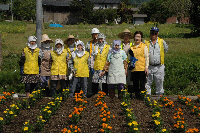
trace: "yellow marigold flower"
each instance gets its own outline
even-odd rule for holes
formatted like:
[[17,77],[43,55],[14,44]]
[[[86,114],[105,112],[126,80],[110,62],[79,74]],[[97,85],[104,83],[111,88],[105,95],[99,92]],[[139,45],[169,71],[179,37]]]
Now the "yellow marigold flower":
[[66,91],[69,91],[69,89],[66,89]]
[[27,107],[30,108],[30,106]]
[[33,100],[35,100],[34,97]]
[[14,115],[15,118],[17,115]]
[[166,132],[166,129],[162,129],[162,132]]
[[139,124],[135,121],[134,121],[131,123],[135,125],[133,126],[137,126]]
[[160,122],[156,120],[154,120],[155,124],[158,125],[160,124]]
[[49,109],[51,107],[47,106],[45,108]]
[[134,130],[138,130],[138,128],[134,128]]
[[132,125],[131,121],[130,123],[128,123],[129,126],[133,126]]
[[62,100],[62,97],[60,97],[60,100]]
[[42,120],[42,122],[45,122],[45,120]]
[[28,129],[28,127],[24,127],[24,131],[27,131]]
[[17,106],[16,109],[19,109]]
[[131,117],[131,114],[128,114],[129,117]]
[[29,124],[27,123],[29,122],[25,122],[25,125]]
[[13,105],[10,105],[10,107],[15,107],[15,104],[11,104]]
[[9,114],[14,114],[13,111],[10,111]]
[[31,95],[30,93],[29,97],[33,97],[32,93]]
[[42,110],[45,111],[47,111],[47,109]]
[[145,91],[141,91],[141,93],[145,93]]
[[5,109],[8,111],[10,109]]
[[49,113],[51,113],[51,110],[46,111]]
[[63,89],[63,93],[65,90],[66,89]]
[[42,119],[42,116],[40,116],[38,117]]
[[0,121],[4,120],[2,119],[4,118],[0,117]]
[[6,112],[8,111],[3,111],[4,114],[8,113]]

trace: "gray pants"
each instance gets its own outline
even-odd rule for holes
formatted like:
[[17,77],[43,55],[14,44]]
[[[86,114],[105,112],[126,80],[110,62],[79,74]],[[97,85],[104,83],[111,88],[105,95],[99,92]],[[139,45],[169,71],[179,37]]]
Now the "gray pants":
[[85,96],[86,96],[87,92],[87,77],[73,77],[72,80],[72,84],[70,84],[70,97],[73,97],[74,96],[74,92],[76,88],[77,83],[80,82],[81,83],[81,87],[83,91]]

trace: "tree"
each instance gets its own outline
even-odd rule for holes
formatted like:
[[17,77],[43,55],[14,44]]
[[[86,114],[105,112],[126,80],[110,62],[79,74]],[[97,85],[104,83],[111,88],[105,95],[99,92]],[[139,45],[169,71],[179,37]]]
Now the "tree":
[[190,19],[192,24],[193,24],[195,28],[192,30],[196,33],[199,33],[200,31],[200,1],[195,0],[191,0],[192,4],[190,12]]
[[85,23],[94,23],[92,22],[93,20],[91,19],[94,11],[93,12],[94,5],[91,1],[90,3],[90,0],[73,0],[72,2],[71,0],[70,8],[70,12],[76,15],[77,16],[79,16],[84,22]]
[[169,10],[168,9],[164,4],[165,0],[151,0],[153,1],[146,2],[141,5],[140,12],[138,13],[147,14],[147,18],[145,18],[145,22],[152,21],[154,22],[165,23],[167,18],[171,16],[172,12]]
[[166,0],[168,1],[164,2],[165,7],[172,12],[173,15],[177,17],[178,22],[180,22],[180,19],[184,17],[189,17],[189,13],[192,5],[191,0]]
[[14,2],[13,9],[14,15],[18,18],[24,19],[29,21],[29,20],[33,19],[33,24],[36,19],[36,1],[34,0],[26,0],[20,1],[22,0],[17,0]]
[[117,13],[118,16],[121,17],[121,23],[125,22],[126,23],[131,23],[133,20],[133,16],[132,16],[134,13],[134,11],[129,8],[128,7],[125,3],[121,3],[118,8]]

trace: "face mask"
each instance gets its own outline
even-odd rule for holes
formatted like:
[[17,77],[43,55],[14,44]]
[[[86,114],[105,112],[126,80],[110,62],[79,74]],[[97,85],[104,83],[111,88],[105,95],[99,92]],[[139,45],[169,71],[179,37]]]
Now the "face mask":
[[32,45],[29,43],[28,42],[28,47],[31,49],[36,49],[37,48],[37,44]]
[[55,51],[59,54],[61,54],[63,51],[64,47],[63,46],[60,48],[55,48]]
[[49,48],[50,47],[50,43],[46,43],[48,44],[44,43],[42,44],[44,48]]

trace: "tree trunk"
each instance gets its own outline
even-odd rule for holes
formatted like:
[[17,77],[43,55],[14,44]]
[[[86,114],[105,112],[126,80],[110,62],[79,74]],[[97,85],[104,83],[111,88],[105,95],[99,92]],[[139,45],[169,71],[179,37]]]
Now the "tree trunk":
[[[0,66],[3,60],[2,47],[1,34],[0,35]],[[0,70],[1,72],[1,67]]]

